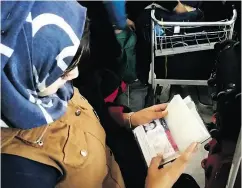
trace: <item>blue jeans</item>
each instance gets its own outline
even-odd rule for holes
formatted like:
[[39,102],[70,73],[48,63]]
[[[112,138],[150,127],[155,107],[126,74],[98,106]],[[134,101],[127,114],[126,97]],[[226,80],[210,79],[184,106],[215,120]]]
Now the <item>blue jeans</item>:
[[1,154],[1,187],[4,188],[54,188],[60,176],[60,172],[56,169],[53,167],[42,164],[25,158],[13,155],[3,154]]

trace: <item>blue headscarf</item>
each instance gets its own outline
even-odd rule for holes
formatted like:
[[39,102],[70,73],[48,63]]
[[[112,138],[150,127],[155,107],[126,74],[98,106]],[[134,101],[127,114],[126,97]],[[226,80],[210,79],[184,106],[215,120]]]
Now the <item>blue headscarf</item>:
[[12,127],[27,129],[51,123],[62,116],[65,112],[67,107],[67,101],[73,96],[73,87],[69,81],[55,94],[45,97],[38,96],[38,93],[43,90],[57,80],[71,63],[80,43],[84,28],[86,16],[86,8],[82,7],[75,1],[5,1],[1,1],[1,42],[0,46],[1,60],[1,106],[2,114],[8,121]]

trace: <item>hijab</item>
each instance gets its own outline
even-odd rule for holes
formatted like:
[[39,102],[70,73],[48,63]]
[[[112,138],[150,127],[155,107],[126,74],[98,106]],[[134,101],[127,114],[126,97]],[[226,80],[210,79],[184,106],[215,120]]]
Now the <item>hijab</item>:
[[54,94],[45,97],[41,97],[37,94],[42,91],[53,83],[59,78],[72,62],[72,60],[76,53],[80,43],[84,28],[86,16],[86,9],[80,5],[75,1],[1,1],[1,42],[0,46],[1,60],[1,107],[2,115],[12,127],[24,129],[28,129],[51,123],[58,119],[66,112],[67,106],[67,101],[71,99],[73,92],[72,84],[68,82]]

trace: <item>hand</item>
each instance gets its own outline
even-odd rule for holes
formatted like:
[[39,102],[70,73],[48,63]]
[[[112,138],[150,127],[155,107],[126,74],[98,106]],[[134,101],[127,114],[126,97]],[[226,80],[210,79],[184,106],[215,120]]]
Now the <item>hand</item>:
[[163,158],[159,156],[152,159],[150,166],[148,170],[148,174],[146,180],[146,188],[171,188],[173,185],[184,171],[186,166],[191,158],[193,153],[197,150],[197,147],[198,143],[193,143],[188,147],[184,153],[172,163],[168,165],[161,169],[158,169],[160,163],[162,159]]
[[135,31],[136,27],[135,29],[135,25],[133,21],[129,19],[127,19],[126,22],[128,27],[133,31]]
[[178,4],[177,5],[174,9],[175,12],[179,14],[179,13],[190,12],[195,10],[196,9],[190,6],[186,5],[185,5],[178,0]]
[[168,104],[158,104],[144,109],[134,113],[133,115],[132,113],[131,120],[130,118],[132,126],[138,126],[144,124],[149,123],[154,120],[157,119],[159,119],[165,117],[168,113],[166,109],[167,105]]
[[174,9],[175,12],[178,13],[183,13],[187,12],[187,11],[184,5],[179,1],[178,2],[178,3],[176,7]]

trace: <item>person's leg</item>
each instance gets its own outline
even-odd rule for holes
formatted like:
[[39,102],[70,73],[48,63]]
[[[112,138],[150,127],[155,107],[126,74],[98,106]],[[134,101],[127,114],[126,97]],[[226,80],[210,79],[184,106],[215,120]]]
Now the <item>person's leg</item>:
[[3,154],[1,154],[1,187],[4,188],[54,188],[56,184],[60,174],[58,170],[53,167],[42,164],[25,158],[13,155]]
[[[107,134],[107,143],[110,148],[111,148],[115,158],[120,168],[125,184],[126,188],[144,188],[146,176],[147,174],[147,167],[141,151],[136,141],[132,132],[128,132],[125,130],[120,128],[119,131],[110,133],[111,134]],[[111,125],[115,126],[114,124]]]

